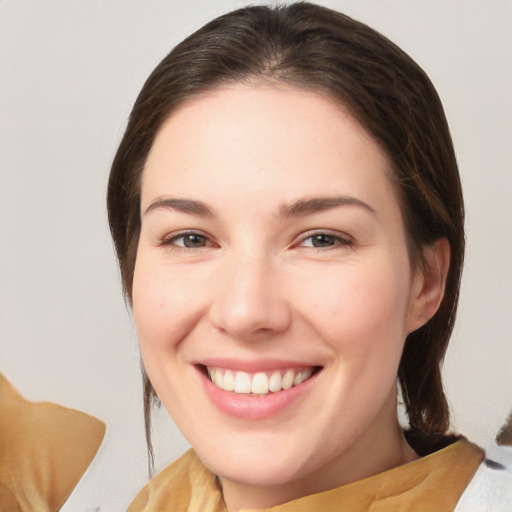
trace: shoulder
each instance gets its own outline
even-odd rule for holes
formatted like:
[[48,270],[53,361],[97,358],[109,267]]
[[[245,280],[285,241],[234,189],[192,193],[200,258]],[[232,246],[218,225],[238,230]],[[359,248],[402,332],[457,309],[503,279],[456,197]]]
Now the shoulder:
[[494,512],[510,512],[512,509],[512,447],[492,445],[487,451],[485,460],[481,464],[461,497],[457,506],[454,512],[483,512],[491,510]]
[[160,507],[165,505],[163,504],[172,498],[176,510],[186,510],[189,501],[190,491],[190,487],[189,482],[190,474],[195,463],[195,456],[194,451],[190,450],[155,476],[144,486],[133,500],[128,508],[128,512],[133,512],[146,511],[153,507]]
[[189,450],[181,457],[152,478],[133,500],[129,506],[126,512],[153,512],[157,510],[173,510],[173,512],[193,510],[200,510],[204,512],[210,512],[221,510],[222,496],[213,473],[203,465],[193,450]]

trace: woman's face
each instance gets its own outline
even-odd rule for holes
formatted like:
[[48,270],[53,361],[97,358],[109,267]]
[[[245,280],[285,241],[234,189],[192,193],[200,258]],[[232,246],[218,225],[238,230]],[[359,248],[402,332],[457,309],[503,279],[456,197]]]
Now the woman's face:
[[411,269],[400,208],[389,177],[387,157],[355,119],[324,96],[293,89],[235,85],[210,92],[185,103],[162,125],[149,155],[142,179],[141,228],[133,287],[133,307],[144,363],[156,393],[202,460],[225,482],[257,486],[276,486],[305,481],[329,482],[329,475],[364,470],[359,467],[395,444],[400,431],[396,420],[396,375],[406,335],[424,322],[421,303],[422,275]]

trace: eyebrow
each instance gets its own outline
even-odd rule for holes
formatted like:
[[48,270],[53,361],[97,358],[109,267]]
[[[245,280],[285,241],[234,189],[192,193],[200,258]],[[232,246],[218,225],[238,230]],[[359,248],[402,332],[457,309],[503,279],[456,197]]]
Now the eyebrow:
[[[285,203],[281,204],[278,214],[279,217],[301,217],[311,215],[319,212],[336,208],[343,206],[354,206],[362,208],[373,214],[377,214],[371,206],[359,199],[349,196],[323,196],[304,199],[300,199],[289,204]],[[208,217],[212,218],[217,216],[211,207],[202,201],[187,199],[167,197],[159,197],[152,202],[145,211],[144,215],[154,210],[162,208],[203,217]]]
[[282,204],[279,209],[279,216],[284,217],[300,217],[309,215],[343,206],[354,206],[362,208],[375,215],[376,213],[372,207],[363,201],[357,198],[349,196],[329,196],[325,197],[314,197],[305,199],[301,199],[289,204]]
[[145,211],[144,215],[154,210],[162,208],[203,217],[215,217],[216,215],[214,211],[205,203],[201,201],[186,199],[166,197],[159,197],[152,202]]

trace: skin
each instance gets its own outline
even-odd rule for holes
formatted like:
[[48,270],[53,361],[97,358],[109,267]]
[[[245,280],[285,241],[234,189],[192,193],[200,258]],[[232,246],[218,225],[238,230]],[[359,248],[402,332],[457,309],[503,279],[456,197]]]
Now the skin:
[[[268,507],[364,478],[413,460],[416,456],[403,437],[396,415],[396,376],[405,337],[433,316],[442,297],[449,256],[448,244],[443,239],[425,251],[429,272],[419,272],[410,264],[401,212],[384,152],[352,116],[325,96],[292,88],[240,84],[221,88],[186,102],[162,125],[148,158],[142,178],[141,228],[133,286],[133,307],[145,367],[161,401],[204,463],[219,476],[228,510]],[[286,360],[322,368],[292,405],[262,420],[235,418],[217,409],[205,392],[196,363],[220,356],[257,364],[262,360]],[[291,206],[312,198],[343,197],[343,204],[305,212]],[[187,203],[172,203],[173,199],[201,201],[208,210],[182,211]],[[195,247],[184,247],[183,231],[198,233]]]

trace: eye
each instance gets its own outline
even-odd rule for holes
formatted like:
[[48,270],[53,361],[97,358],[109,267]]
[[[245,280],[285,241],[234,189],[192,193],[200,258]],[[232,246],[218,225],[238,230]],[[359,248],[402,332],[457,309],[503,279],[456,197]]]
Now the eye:
[[176,248],[191,249],[198,249],[206,247],[211,247],[214,245],[209,238],[205,235],[200,233],[194,232],[184,232],[172,235],[163,240],[160,245],[165,246],[175,246]]
[[346,237],[341,236],[333,233],[327,232],[319,232],[307,235],[302,239],[298,245],[298,247],[310,247],[320,249],[325,249],[338,246],[350,246],[352,243],[352,241]]

